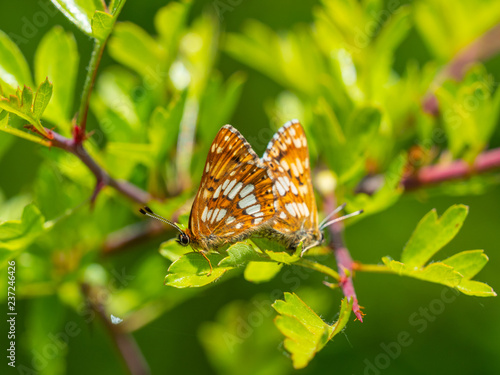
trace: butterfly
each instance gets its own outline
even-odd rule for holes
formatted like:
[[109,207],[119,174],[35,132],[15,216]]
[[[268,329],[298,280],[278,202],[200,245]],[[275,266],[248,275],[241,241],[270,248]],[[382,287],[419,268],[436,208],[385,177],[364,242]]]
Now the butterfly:
[[198,190],[191,209],[188,228],[184,230],[174,223],[156,214],[147,207],[140,210],[143,214],[165,222],[180,231],[177,242],[184,246],[190,245],[194,250],[199,250],[213,268],[205,253],[218,249],[227,244],[238,242],[253,236],[265,237],[284,245],[287,249],[294,250],[302,243],[302,255],[310,248],[320,245],[324,239],[322,230],[334,222],[361,213],[361,210],[330,221],[327,220],[346,206],[341,206],[325,218],[322,223],[318,223],[318,213],[311,179],[310,162],[306,135],[298,120],[293,120],[288,122],[278,130],[269,143],[263,157],[259,158],[239,131],[230,125],[225,125],[220,129],[211,146],[206,161]]

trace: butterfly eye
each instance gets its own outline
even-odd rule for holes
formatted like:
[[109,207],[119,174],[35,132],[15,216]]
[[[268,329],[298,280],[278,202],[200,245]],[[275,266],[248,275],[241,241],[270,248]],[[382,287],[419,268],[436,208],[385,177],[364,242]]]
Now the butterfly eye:
[[185,246],[187,246],[188,245],[190,241],[189,236],[184,233],[180,233],[182,234],[179,234],[179,237],[177,241],[180,245]]

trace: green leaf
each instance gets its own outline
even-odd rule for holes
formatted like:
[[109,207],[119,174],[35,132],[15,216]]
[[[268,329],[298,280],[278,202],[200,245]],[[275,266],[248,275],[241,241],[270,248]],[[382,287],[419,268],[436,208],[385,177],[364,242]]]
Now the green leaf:
[[184,255],[174,262],[169,268],[167,276],[165,278],[165,285],[172,286],[177,288],[196,287],[200,287],[215,281],[221,277],[230,268],[217,267],[217,264],[222,260],[223,256],[219,254],[206,254],[210,261],[213,267],[213,272],[209,275],[210,269],[209,265],[205,258],[200,254],[196,252],[192,252]]
[[345,297],[342,301],[339,318],[334,324],[330,325],[326,323],[295,294],[289,293],[285,293],[285,301],[279,300],[273,304],[274,309],[280,314],[275,320],[275,324],[285,337],[284,346],[287,351],[291,353],[294,368],[298,369],[306,367],[316,353],[322,349],[327,343],[330,340],[344,328],[349,319],[352,303],[349,303]]
[[187,253],[191,251],[191,248],[184,246],[180,245],[174,238],[164,242],[160,246],[159,251],[162,256],[168,259],[173,262],[177,260]]
[[[51,145],[50,141],[35,135],[19,129],[12,127],[9,123],[9,113],[6,111],[0,110],[0,131],[10,134],[47,147]],[[6,137],[2,139],[4,139],[5,145],[9,142],[15,138],[10,137]],[[0,154],[6,149],[1,149]]]
[[451,207],[438,219],[435,208],[421,219],[406,245],[401,256],[401,260],[406,266],[417,268],[422,266],[439,250],[455,237],[462,225],[468,213],[468,207],[464,205],[455,205]]
[[471,250],[467,251],[464,251],[454,255],[441,262],[452,267],[458,272],[466,279],[470,279],[476,275],[486,264],[489,260],[483,250]]
[[243,242],[238,242],[229,247],[227,251],[228,256],[218,263],[219,267],[232,268],[240,267],[246,265],[250,261],[257,261],[262,259],[260,255],[256,252],[250,244]]
[[104,2],[97,0],[51,0],[55,7],[61,11],[67,19],[68,19],[73,23],[82,31],[92,37],[92,30],[91,21],[96,10],[104,11]]
[[111,33],[115,22],[115,17],[108,13],[101,11],[96,11],[91,21],[92,33],[94,37],[102,42],[106,40]]
[[17,88],[25,85],[29,86],[33,86],[30,70],[27,62],[22,53],[14,42],[4,32],[0,30],[0,85],[5,89],[10,89],[4,94],[11,94],[15,92]]
[[45,224],[45,220],[37,207],[33,204],[29,204],[24,209],[22,215],[21,220],[11,220],[0,223],[0,268],[7,266],[7,261],[15,257],[19,251],[26,250],[29,245],[42,233],[48,228]]
[[51,99],[52,94],[53,90],[53,85],[49,82],[47,78],[39,87],[37,91],[33,105],[33,113],[34,117],[40,119]]
[[69,134],[72,114],[75,87],[78,70],[79,56],[76,42],[74,36],[70,33],[66,33],[60,26],[56,26],[44,35],[35,53],[35,77],[37,82],[41,82],[47,79],[51,81],[54,87],[53,96],[46,110],[39,113],[38,118],[43,112],[43,118],[61,126],[65,126]]
[[493,297],[497,295],[492,288],[488,285],[484,283],[473,280],[464,280],[456,287],[459,291],[467,295],[483,297]]
[[277,252],[266,250],[265,252],[269,257],[271,259],[275,261],[280,263],[291,264],[301,260],[301,257],[296,254],[291,254],[287,252]]
[[269,281],[277,275],[280,271],[283,265],[282,263],[267,262],[257,261],[259,262],[251,261],[247,264],[244,272],[244,276],[246,280],[254,283],[260,283]]
[[117,24],[109,41],[108,50],[113,59],[135,71],[148,80],[151,85],[155,84],[159,86],[158,82],[163,82],[167,74],[164,70],[164,51],[154,39],[144,30],[138,26],[130,22],[122,22]]
[[0,98],[0,108],[15,114],[28,121],[41,133],[48,137],[48,135],[40,121],[39,111],[44,109],[48,100],[49,100],[52,93],[52,85],[47,81],[42,83],[38,89],[35,97],[36,107],[39,113],[35,114],[33,111],[32,104],[32,92],[30,88],[25,86],[21,92],[19,89],[16,95],[12,95],[8,98]]

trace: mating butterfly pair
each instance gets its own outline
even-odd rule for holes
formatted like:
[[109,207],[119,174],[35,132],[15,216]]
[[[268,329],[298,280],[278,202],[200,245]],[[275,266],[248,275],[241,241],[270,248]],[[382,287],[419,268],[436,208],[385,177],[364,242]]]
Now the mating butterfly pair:
[[226,244],[241,241],[253,236],[267,237],[280,243],[289,249],[296,249],[301,242],[303,247],[302,254],[309,249],[322,243],[323,239],[322,229],[335,221],[360,213],[360,211],[329,222],[327,220],[345,206],[340,207],[329,215],[322,224],[318,224],[318,214],[311,179],[309,155],[305,133],[298,120],[292,120],[280,128],[269,143],[263,157],[259,158],[242,135],[230,125],[223,126],[212,143],[206,162],[200,185],[191,210],[188,229],[184,231],[175,224],[155,214],[148,207],[140,211],[146,215],[163,221],[175,227],[180,233],[178,241],[182,246],[190,245],[203,253],[217,249]]

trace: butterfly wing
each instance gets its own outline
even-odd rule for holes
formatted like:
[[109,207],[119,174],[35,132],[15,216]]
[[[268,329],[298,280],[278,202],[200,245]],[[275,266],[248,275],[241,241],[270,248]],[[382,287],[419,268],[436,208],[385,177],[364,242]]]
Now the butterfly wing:
[[300,123],[296,120],[292,120],[280,128],[268,145],[262,159],[264,163],[272,172],[275,178],[274,191],[279,203],[276,214],[277,220],[273,228],[282,233],[303,231],[308,232],[314,232],[316,236],[321,236],[319,232],[317,208],[312,184],[306,135]]
[[275,212],[272,180],[266,167],[261,161],[241,134],[230,125],[225,125],[218,133],[211,146],[206,162],[200,185],[192,207],[189,225],[192,243],[196,247],[207,250],[218,247],[226,243],[245,239],[254,231],[273,217]]

